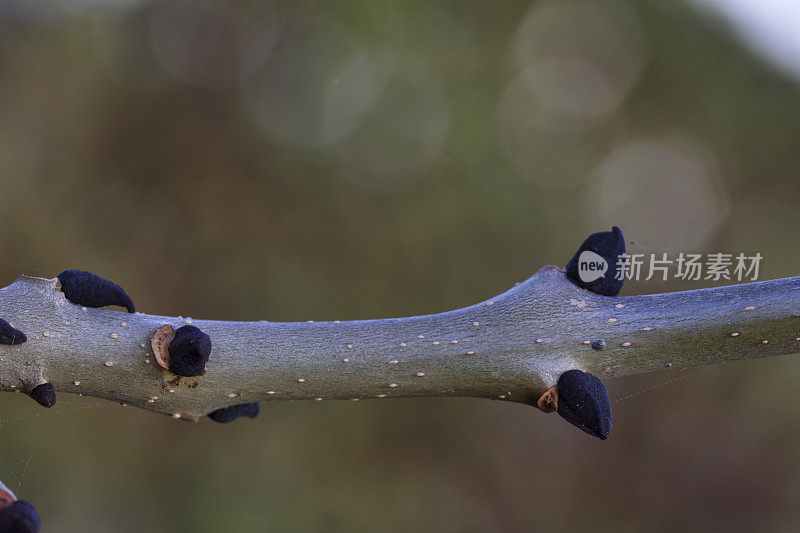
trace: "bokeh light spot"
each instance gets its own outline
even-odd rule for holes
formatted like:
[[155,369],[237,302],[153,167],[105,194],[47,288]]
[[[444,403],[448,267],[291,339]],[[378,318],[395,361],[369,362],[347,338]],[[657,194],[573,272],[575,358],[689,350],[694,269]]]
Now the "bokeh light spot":
[[286,144],[302,146],[321,146],[332,142],[351,132],[359,123],[365,112],[372,106],[379,91],[379,76],[369,54],[346,28],[329,20],[308,20],[287,25],[280,43],[264,66],[256,72],[244,89],[246,104],[264,131],[275,140]]
[[548,1],[537,3],[529,10],[517,31],[514,43],[514,58],[519,68],[526,69],[525,81],[530,84],[539,105],[557,118],[566,121],[582,121],[593,120],[613,110],[624,100],[639,77],[645,56],[645,48],[637,17],[630,9],[616,2],[599,3],[584,0]]
[[679,149],[671,144],[654,140],[634,140],[615,149],[599,166],[595,174],[597,190],[590,198],[593,206],[597,207],[601,226],[617,225],[628,231],[627,237],[646,236],[645,247],[655,252],[693,252],[699,250],[722,220],[727,210],[726,196],[717,181],[714,166],[702,148],[695,144],[686,149]]

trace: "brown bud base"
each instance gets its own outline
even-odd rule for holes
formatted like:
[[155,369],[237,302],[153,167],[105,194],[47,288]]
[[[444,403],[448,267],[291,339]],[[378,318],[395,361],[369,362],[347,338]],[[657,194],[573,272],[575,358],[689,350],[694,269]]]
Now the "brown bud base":
[[159,366],[168,370],[170,361],[169,346],[175,336],[175,331],[172,325],[167,324],[156,331],[151,339],[151,347],[155,359]]
[[549,413],[557,411],[558,405],[558,392],[557,387],[549,387],[539,398],[536,405],[542,412]]

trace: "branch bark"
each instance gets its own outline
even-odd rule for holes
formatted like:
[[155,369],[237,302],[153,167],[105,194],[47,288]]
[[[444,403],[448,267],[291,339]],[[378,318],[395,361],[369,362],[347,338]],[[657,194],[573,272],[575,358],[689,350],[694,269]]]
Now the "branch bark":
[[[493,299],[465,308],[432,315],[391,319],[307,323],[241,322],[197,320],[79,307],[66,299],[56,280],[21,276],[12,284],[0,290],[0,315],[27,335],[28,341],[15,346],[0,346],[0,389],[29,393],[38,383],[51,382],[56,390],[107,399],[190,420],[229,405],[270,400],[394,398],[416,396],[465,396],[500,399],[532,404],[568,370],[577,369],[602,377],[650,372],[672,365],[681,367],[793,353],[800,351],[800,277],[674,293],[616,297],[598,295],[573,285],[556,267],[543,267],[536,275]],[[191,322],[212,337],[213,349],[204,376],[179,378],[156,364],[149,346],[153,332],[168,323],[176,328]],[[600,338],[606,347],[598,351],[589,344]]]

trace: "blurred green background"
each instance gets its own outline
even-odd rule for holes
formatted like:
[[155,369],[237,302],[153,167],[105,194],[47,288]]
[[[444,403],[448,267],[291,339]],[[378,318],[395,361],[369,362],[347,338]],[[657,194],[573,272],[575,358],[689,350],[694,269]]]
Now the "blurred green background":
[[[761,252],[761,280],[799,274],[800,85],[743,47],[726,24],[686,4],[660,1],[424,2],[0,0],[0,257],[3,285],[22,273],[54,276],[66,267],[91,270],[124,286],[142,312],[222,319],[287,321],[374,318],[438,312],[490,298],[548,264],[563,265],[587,234],[619,224],[637,252]],[[558,418],[521,405],[470,399],[271,403],[254,422],[188,424],[106,402],[64,395],[49,412],[20,395],[2,395],[0,478],[37,506],[46,531],[565,531],[581,529],[628,531],[795,529],[800,519],[800,359],[786,357],[608,380],[615,415],[611,440],[597,442]],[[676,281],[627,283],[623,295],[710,286]]]

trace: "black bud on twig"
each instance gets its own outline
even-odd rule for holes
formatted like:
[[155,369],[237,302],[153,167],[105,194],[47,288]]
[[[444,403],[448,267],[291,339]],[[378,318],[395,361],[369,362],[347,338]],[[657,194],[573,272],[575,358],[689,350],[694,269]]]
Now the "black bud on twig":
[[189,325],[176,329],[174,338],[169,345],[169,369],[174,373],[180,376],[191,377],[203,374],[212,349],[211,338],[197,327]]
[[12,326],[6,321],[0,317],[0,344],[9,345],[16,345],[25,342],[27,339],[26,335]]
[[40,520],[34,506],[25,500],[16,500],[0,510],[0,533],[37,533],[40,528]]
[[591,374],[578,370],[572,370],[562,373],[557,383],[558,399],[557,413],[569,422],[591,435],[604,440],[609,436],[612,421],[610,400],[605,387],[599,379]]
[[625,253],[626,249],[623,235],[620,229],[614,225],[611,231],[594,233],[586,239],[575,254],[566,265],[566,276],[575,284],[594,293],[606,296],[616,296],[621,290],[625,278],[617,279],[619,256]]
[[209,418],[220,423],[229,423],[243,416],[253,419],[257,417],[260,411],[260,403],[246,403],[244,404],[234,405],[216,410],[208,414]]
[[30,393],[30,397],[42,406],[46,408],[52,407],[56,402],[56,395],[55,390],[52,384],[48,382],[40,384],[33,388]]
[[131,313],[135,312],[135,308],[131,299],[122,288],[112,282],[86,271],[76,270],[67,270],[58,275],[62,290],[68,300],[77,305],[96,308],[114,305],[124,307]]

